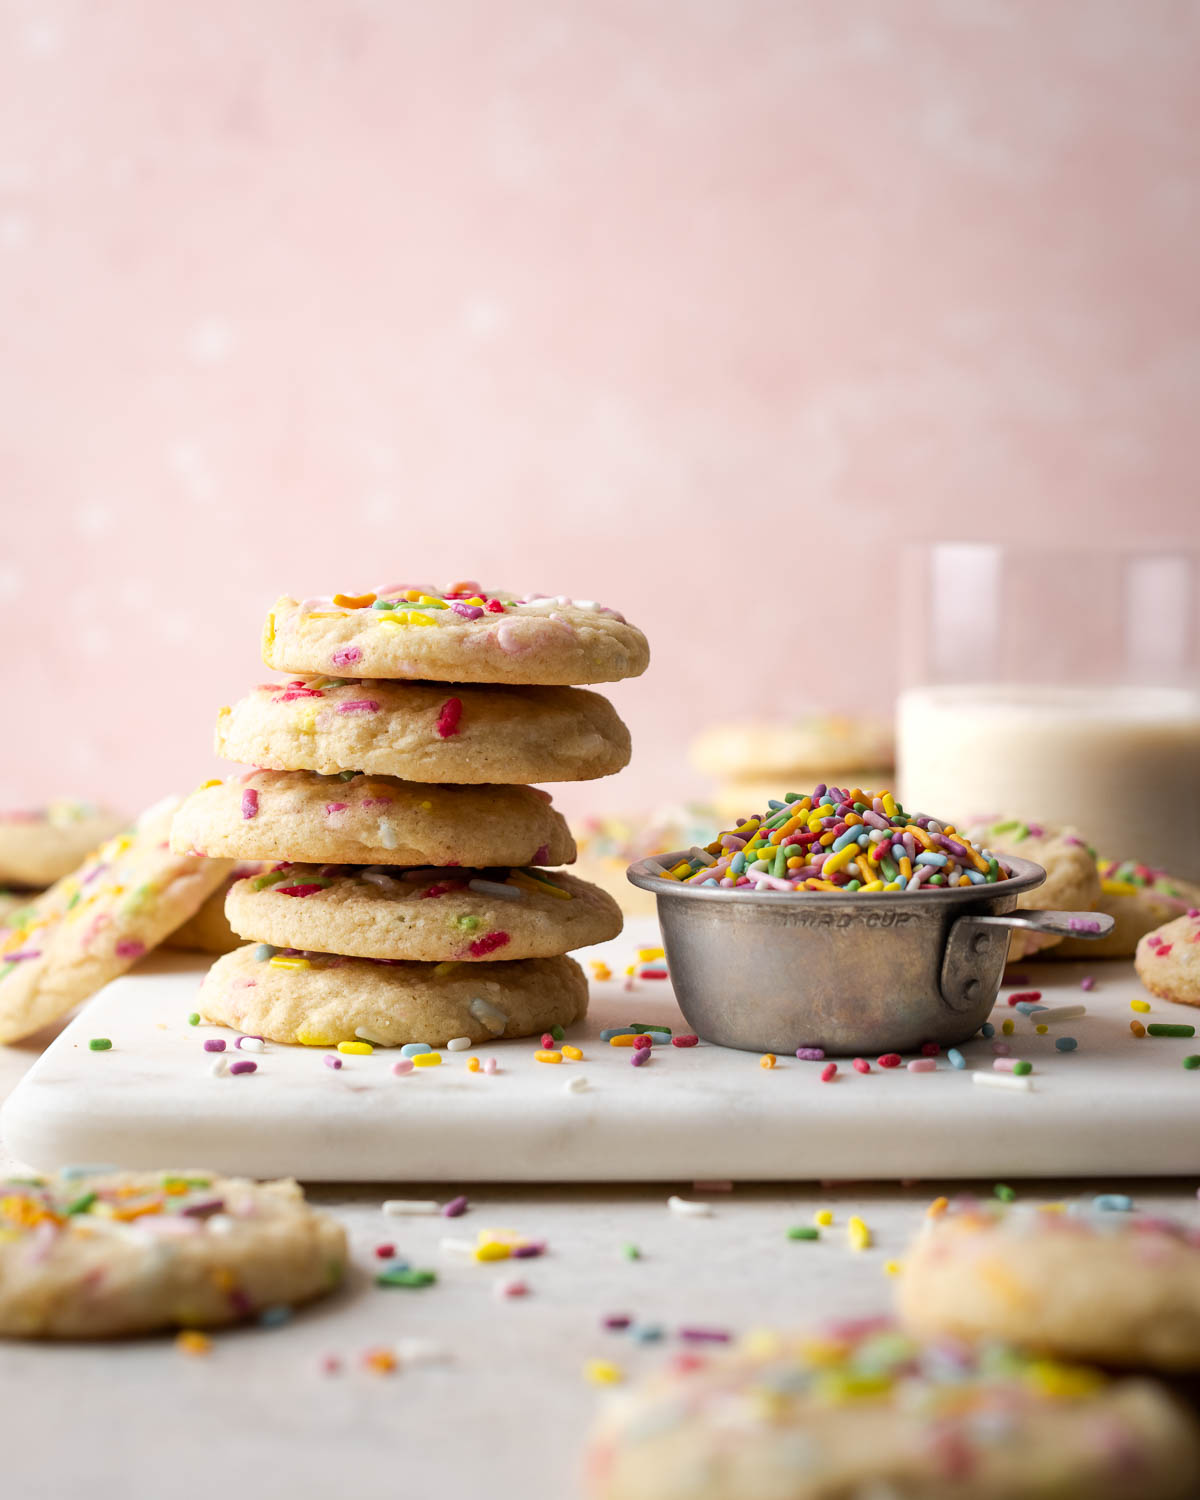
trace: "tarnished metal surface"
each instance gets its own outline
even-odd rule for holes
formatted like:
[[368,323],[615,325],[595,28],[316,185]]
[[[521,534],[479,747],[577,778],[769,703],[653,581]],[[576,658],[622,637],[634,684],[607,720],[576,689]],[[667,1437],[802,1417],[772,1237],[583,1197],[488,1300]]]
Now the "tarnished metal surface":
[[[787,1054],[802,1046],[820,1047],[832,1055],[873,1055],[887,1051],[910,1051],[929,1041],[952,1046],[974,1035],[991,1010],[1001,982],[1011,927],[1100,937],[1112,927],[1111,917],[1087,912],[1097,931],[1083,934],[1071,926],[1082,914],[1015,909],[1017,896],[1044,883],[1045,871],[1033,862],[1009,858],[1014,877],[998,884],[904,894],[750,892],[682,885],[652,874],[641,860],[628,867],[628,879],[655,894],[672,983],[687,1024],[706,1041],[740,1049]],[[684,856],[679,852],[655,857],[668,866]]]

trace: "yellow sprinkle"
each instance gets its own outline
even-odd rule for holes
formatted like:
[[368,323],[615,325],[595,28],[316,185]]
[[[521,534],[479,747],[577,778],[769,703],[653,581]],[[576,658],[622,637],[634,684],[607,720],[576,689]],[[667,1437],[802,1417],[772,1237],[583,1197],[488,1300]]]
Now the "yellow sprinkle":
[[622,1034],[609,1039],[609,1045],[613,1047],[633,1047],[636,1040],[636,1034]]
[[555,1064],[560,1064],[563,1059],[563,1055],[561,1051],[541,1050],[537,1050],[534,1055],[535,1060],[542,1063]]
[[764,1069],[773,1069],[776,1065],[776,1055],[768,1053],[760,1057],[760,1067]]
[[624,1373],[621,1368],[612,1362],[600,1359],[592,1359],[585,1362],[583,1372],[585,1379],[594,1384],[608,1385],[621,1383],[624,1379]]
[[1150,1003],[1143,1000],[1135,999],[1130,1002],[1131,1009],[1140,1012],[1148,1012],[1152,1009]]
[[1013,1035],[1015,1028],[1013,1020],[1007,1019],[1002,1022],[1001,1030],[1004,1035]]
[[849,864],[858,855],[858,845],[853,843],[844,847],[839,851],[828,858],[822,867],[822,877],[829,875],[836,872]]
[[205,1334],[197,1330],[183,1329],[177,1335],[175,1341],[176,1347],[183,1353],[193,1356],[203,1356],[209,1354],[212,1348],[212,1340]]
[[590,960],[589,962],[593,976],[598,981],[603,981],[611,978],[611,970],[607,964],[597,960]]
[[333,1040],[322,1034],[307,1032],[297,1033],[296,1039],[298,1044],[306,1046],[330,1046]]
[[459,966],[459,961],[444,961],[436,964],[433,969],[433,974],[437,977],[441,977],[449,973]]
[[884,807],[885,813],[888,818],[895,816],[897,811],[894,799],[890,792],[884,792],[881,796],[881,800]]
[[345,618],[345,611],[337,610],[335,611],[316,611],[308,613],[304,618],[311,619],[334,618]]
[[1108,879],[1101,879],[1102,893],[1110,895],[1136,895],[1139,888],[1130,882]]
[[1048,1026],[1044,1023],[1036,1025],[1035,1030],[1039,1035],[1045,1035],[1048,1031]]
[[865,1222],[858,1216],[851,1216],[847,1224],[847,1235],[850,1248],[855,1251],[862,1251],[869,1247],[872,1242],[871,1232]]
[[561,1052],[563,1056],[573,1061],[583,1060],[584,1055],[582,1050],[575,1046],[568,1044],[563,1044],[561,1048]]
[[864,884],[861,889],[863,893],[869,893],[879,891],[884,889],[884,884],[880,879],[876,879]]
[[481,1067],[480,1061],[477,1056],[472,1055],[467,1060],[466,1066],[468,1071],[475,1073],[479,1072]]
[[269,644],[273,642],[275,635],[275,617],[272,611],[267,618],[264,634],[265,643]]
[[947,1197],[943,1196],[939,1196],[931,1202],[926,1211],[927,1217],[937,1217],[944,1214],[949,1205],[949,1201]]
[[832,1210],[826,1209],[819,1209],[813,1215],[814,1223],[821,1227],[828,1227],[834,1223],[834,1215]]
[[342,1041],[337,1044],[337,1049],[339,1053],[358,1055],[371,1055],[374,1049],[372,1045],[364,1041]]
[[202,783],[199,789],[203,790],[211,788],[215,786],[220,786],[222,783],[221,779],[217,778],[213,778]]
[[489,1240],[478,1245],[474,1252],[474,1257],[477,1261],[484,1262],[500,1261],[509,1258],[511,1254],[511,1246],[501,1241]]
[[1040,1360],[1032,1363],[1026,1373],[1026,1380],[1042,1394],[1052,1397],[1075,1398],[1092,1394],[1104,1383],[1105,1377],[1101,1372],[1087,1367],[1070,1366],[1047,1360]]
[[883,1267],[884,1274],[889,1277],[894,1277],[900,1274],[903,1269],[903,1263],[895,1260],[889,1260],[884,1262]]
[[1142,1023],[1133,1019],[1130,1023],[1130,1030],[1135,1037],[1145,1037],[1146,1033],[1146,1028]]
[[285,969],[294,970],[307,969],[311,967],[310,961],[304,958],[275,955],[268,960],[269,965]]
[[638,960],[644,962],[648,962],[663,958],[665,955],[665,950],[661,947],[638,948]]
[[440,1053],[435,1051],[418,1054],[412,1058],[414,1067],[430,1067],[439,1066],[442,1061]]
[[1063,1202],[1052,1202],[1038,1205],[1038,1211],[1050,1214],[1060,1214],[1065,1213],[1069,1210],[1067,1204]]

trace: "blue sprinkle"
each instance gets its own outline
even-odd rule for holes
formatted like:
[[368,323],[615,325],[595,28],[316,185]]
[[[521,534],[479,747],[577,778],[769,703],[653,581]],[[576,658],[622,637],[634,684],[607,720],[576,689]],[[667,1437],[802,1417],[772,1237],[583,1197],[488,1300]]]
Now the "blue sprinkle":
[[1056,1049],[1060,1052],[1070,1052],[1076,1050],[1078,1044],[1076,1038],[1066,1036],[1056,1038],[1055,1045]]
[[66,1180],[74,1180],[91,1176],[112,1173],[118,1171],[117,1167],[107,1164],[72,1164],[60,1169],[59,1175]]
[[1018,1002],[1013,1008],[1018,1011],[1027,1016],[1046,1010],[1049,1007],[1033,1002]]
[[267,961],[275,954],[276,950],[271,944],[262,943],[257,945],[254,950],[254,958],[259,961]]
[[637,1326],[631,1330],[631,1336],[637,1343],[655,1343],[661,1341],[664,1336],[664,1328],[660,1325],[649,1324]]
[[993,1024],[985,1021],[980,1028],[982,1036],[987,1040],[995,1036],[995,1028]]
[[1122,1212],[1132,1212],[1133,1202],[1130,1196],[1122,1194],[1109,1193],[1094,1196],[1092,1206],[1096,1209],[1101,1211]]
[[962,1053],[956,1048],[949,1048],[946,1053],[947,1059],[955,1069],[966,1069],[966,1060]]
[[258,1321],[261,1326],[268,1327],[277,1327],[289,1322],[294,1312],[288,1304],[278,1304],[263,1308],[258,1317]]
[[405,1044],[401,1049],[401,1056],[405,1058],[411,1058],[421,1054],[429,1053],[432,1050],[429,1044],[421,1042]]
[[629,1027],[613,1027],[602,1030],[599,1037],[603,1041],[609,1041],[614,1037],[629,1034]]

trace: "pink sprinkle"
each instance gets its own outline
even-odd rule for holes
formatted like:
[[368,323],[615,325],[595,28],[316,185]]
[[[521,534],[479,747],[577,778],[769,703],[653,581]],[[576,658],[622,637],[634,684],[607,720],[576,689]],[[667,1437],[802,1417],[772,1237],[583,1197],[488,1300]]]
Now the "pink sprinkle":
[[471,620],[480,618],[485,612],[484,607],[468,605],[460,601],[455,601],[449,605],[450,610],[467,619]]
[[556,1044],[556,1040],[551,1033],[544,1033],[541,1038],[541,1047],[545,1050],[553,1050]]
[[[507,1298],[517,1298],[526,1296],[529,1291],[528,1283],[520,1279],[510,1279],[498,1283],[498,1295]],[[482,610],[475,611],[481,614]]]
[[513,622],[505,620],[498,627],[496,633],[497,643],[502,651],[509,654],[517,654],[529,649],[529,643],[522,640],[520,633],[515,627]]
[[[532,862],[535,865],[541,865],[546,863],[549,858],[549,850],[548,845],[544,844],[537,848],[534,854]],[[541,790],[536,788],[532,790]]]
[[385,1243],[376,1246],[374,1252],[376,1256],[381,1259],[390,1259],[395,1257],[396,1252],[395,1245],[390,1243]]
[[257,815],[259,808],[259,799],[258,792],[252,788],[248,788],[243,791],[241,803],[241,813],[244,820],[252,819]]
[[361,700],[352,700],[341,703],[338,707],[338,713],[367,712],[376,712],[379,708],[378,700],[368,699]]
[[323,1058],[324,1065],[335,1070],[341,1069],[342,1065],[342,1061],[341,1057],[336,1055],[326,1053]]
[[377,797],[375,798],[363,798],[360,805],[365,808],[390,805],[393,800],[391,797]]
[[361,649],[353,645],[337,649],[331,656],[331,663],[335,666],[342,666],[351,664],[361,659],[362,655]]
[[1089,992],[1095,989],[1096,982],[1093,976],[1088,975],[1083,977],[1080,982],[1080,989],[1084,991]]
[[461,700],[456,697],[450,697],[442,706],[435,726],[438,735],[444,739],[457,734],[463,707]]
[[254,1073],[257,1069],[257,1063],[248,1059],[240,1059],[229,1064],[229,1072],[234,1075]]
[[401,1058],[391,1064],[391,1071],[393,1075],[398,1077],[406,1075],[410,1073],[414,1070],[414,1064],[411,1059],[405,1058]]
[[482,1071],[487,1074],[494,1074],[499,1070],[497,1060],[493,1057],[488,1057],[482,1060]]
[[1018,1060],[1006,1055],[995,1057],[993,1063],[993,1070],[1004,1072],[1012,1072],[1015,1067]]
[[342,1366],[342,1362],[338,1356],[331,1354],[327,1354],[322,1356],[318,1366],[322,1374],[329,1375],[340,1373]]
[[936,1062],[933,1057],[927,1056],[922,1057],[911,1061],[907,1064],[907,1070],[914,1073],[923,1072],[931,1072],[936,1070]]
[[825,1065],[820,1074],[820,1079],[822,1083],[827,1083],[833,1080],[838,1071],[837,1063],[830,1062]]
[[305,897],[327,888],[320,884],[310,883],[290,885],[279,885],[274,888],[275,894],[280,894],[291,897]]
[[325,805],[325,809],[326,815],[331,815],[346,810],[350,804],[343,802],[334,802]]
[[632,1066],[642,1066],[650,1059],[651,1049],[647,1047],[640,1048],[636,1047],[631,1051],[630,1061]]
[[868,1073],[871,1071],[869,1062],[859,1056],[853,1060],[852,1065],[857,1072],[864,1074]]
[[42,950],[22,950],[20,951],[8,953],[3,956],[2,962],[7,963],[12,963],[36,958],[40,956]]
[[146,944],[138,940],[130,939],[122,939],[116,943],[114,950],[116,957],[134,959],[139,957],[146,952]]
[[441,1211],[443,1216],[449,1218],[456,1218],[465,1213],[468,1207],[468,1200],[466,1195],[459,1195],[446,1202]]
[[888,1053],[880,1056],[877,1060],[878,1065],[882,1068],[895,1068],[900,1066],[902,1060],[898,1053]]
[[1170,954],[1172,950],[1173,944],[1169,943],[1161,943],[1157,950],[1157,956],[1164,957]]
[[672,1045],[682,1048],[689,1048],[697,1045],[699,1038],[693,1034],[683,1034],[672,1037]]
[[1015,992],[1007,997],[1007,1004],[1012,1007],[1019,1003],[1040,1001],[1042,997],[1042,992],[1038,990],[1027,990]]
[[510,934],[505,931],[498,930],[486,934],[469,945],[469,952],[474,957],[482,957],[510,943]]
[[1006,1042],[996,1041],[992,1043],[991,1049],[994,1055],[998,1057],[1008,1057],[1011,1052],[1011,1047]]
[[633,1047],[636,1049],[647,1049],[653,1046],[652,1040],[648,1035],[640,1034],[634,1038]]

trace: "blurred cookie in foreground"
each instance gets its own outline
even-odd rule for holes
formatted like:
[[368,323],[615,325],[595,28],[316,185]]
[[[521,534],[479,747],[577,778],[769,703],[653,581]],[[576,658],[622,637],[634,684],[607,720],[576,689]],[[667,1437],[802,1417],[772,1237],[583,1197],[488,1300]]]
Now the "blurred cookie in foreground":
[[[965,831],[976,843],[986,843],[995,853],[1026,859],[1044,867],[1047,878],[1042,886],[1018,898],[1017,908],[1075,911],[1095,910],[1101,897],[1101,883],[1094,853],[1075,829],[1025,821],[1014,816],[972,824]],[[1012,963],[1063,943],[1063,938],[1045,933],[1014,931],[1010,938],[1007,962]],[[1088,957],[1093,956],[1090,943],[1080,942]]]
[[664,807],[653,813],[595,816],[573,821],[572,828],[578,851],[573,873],[609,892],[627,916],[656,915],[655,896],[630,884],[625,873],[629,864],[646,856],[689,849],[710,839],[719,815],[715,806],[697,803]]
[[1094,1369],[1034,1358],[998,1344],[920,1343],[878,1318],[802,1335],[755,1334],[731,1352],[681,1354],[659,1374],[615,1396],[603,1414],[587,1455],[586,1488],[591,1500],[924,1500],[970,1496],[988,1500],[1184,1500],[1200,1481],[1200,1446],[1195,1419],[1160,1386],[1144,1379],[1110,1379]]
[[0,811],[0,885],[36,888],[46,887],[76,868],[90,851],[125,827],[128,821],[124,816],[85,801],[61,798],[35,809]]
[[1168,872],[1131,861],[1097,860],[1097,870],[1101,884],[1101,894],[1094,909],[1114,917],[1115,926],[1107,936],[1090,942],[1069,937],[1054,949],[1053,958],[1128,958],[1133,956],[1141,937],[1200,905],[1200,885],[1173,877]]

